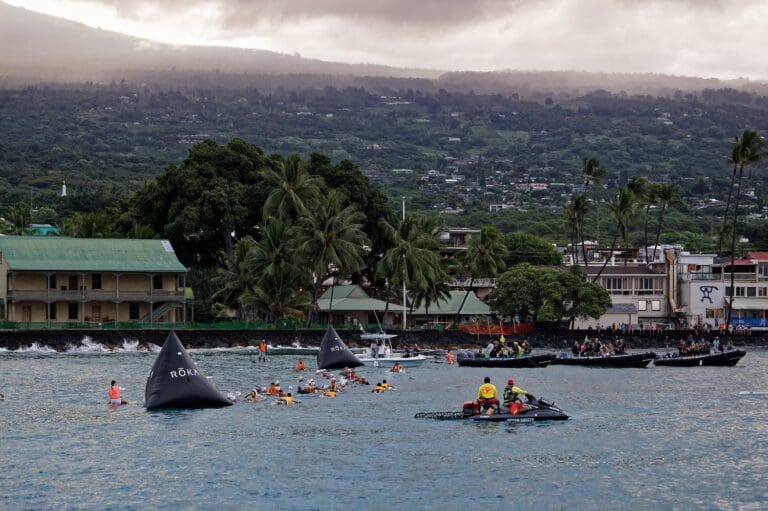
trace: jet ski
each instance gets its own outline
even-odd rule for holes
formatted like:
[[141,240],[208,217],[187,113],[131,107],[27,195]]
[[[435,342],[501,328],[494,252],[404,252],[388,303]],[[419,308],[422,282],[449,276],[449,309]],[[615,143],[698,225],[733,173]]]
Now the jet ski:
[[492,413],[482,411],[479,404],[475,401],[465,402],[462,411],[458,412],[421,412],[416,414],[414,418],[428,418],[440,420],[466,420],[492,422],[505,422],[526,423],[544,421],[567,420],[570,416],[551,400],[532,398],[526,404],[527,410],[513,414],[503,408],[499,411]]

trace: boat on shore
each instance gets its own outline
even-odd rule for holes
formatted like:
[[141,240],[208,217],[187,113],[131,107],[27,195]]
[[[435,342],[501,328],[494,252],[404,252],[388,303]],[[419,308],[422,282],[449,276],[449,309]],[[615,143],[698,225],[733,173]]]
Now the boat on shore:
[[741,350],[733,350],[727,351],[700,355],[684,356],[660,356],[654,360],[654,364],[658,366],[674,366],[683,367],[706,366],[735,366],[745,355],[747,351]]
[[458,356],[457,361],[458,365],[462,367],[482,367],[487,368],[491,367],[508,368],[542,368],[548,366],[556,357],[552,354],[543,354],[541,355],[531,355],[520,357],[493,357],[489,358],[483,357],[464,357]]
[[644,352],[646,353],[604,356],[584,356],[564,358],[556,357],[551,361],[551,365],[566,365],[609,368],[646,368],[656,357],[655,352]]

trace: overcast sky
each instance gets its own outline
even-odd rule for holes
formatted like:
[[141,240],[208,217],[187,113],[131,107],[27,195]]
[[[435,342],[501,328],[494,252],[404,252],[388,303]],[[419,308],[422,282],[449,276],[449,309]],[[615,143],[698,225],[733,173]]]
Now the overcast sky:
[[490,70],[507,69],[647,72],[710,77],[768,79],[768,60],[764,56],[768,41],[768,0],[737,2],[733,0],[4,0],[10,4],[75,20],[92,26],[165,42],[206,45],[212,44],[265,49],[327,60],[453,70]]

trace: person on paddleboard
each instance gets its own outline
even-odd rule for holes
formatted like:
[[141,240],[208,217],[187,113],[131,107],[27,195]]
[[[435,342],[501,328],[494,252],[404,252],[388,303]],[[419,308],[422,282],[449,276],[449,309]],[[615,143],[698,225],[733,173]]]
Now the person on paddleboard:
[[110,404],[115,405],[119,405],[126,404],[129,402],[122,399],[121,394],[121,389],[115,380],[112,380],[110,385],[109,392]]

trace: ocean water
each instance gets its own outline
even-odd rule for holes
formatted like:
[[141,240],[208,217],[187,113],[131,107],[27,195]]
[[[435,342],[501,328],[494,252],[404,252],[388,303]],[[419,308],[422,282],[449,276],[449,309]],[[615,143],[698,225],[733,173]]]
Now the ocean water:
[[[131,349],[116,353],[0,353],[0,449],[0,509],[259,509],[292,510],[479,509],[768,509],[768,398],[737,396],[741,390],[768,391],[768,352],[753,350],[734,368],[593,369],[561,366],[516,370],[461,368],[433,362],[396,376],[374,368],[361,370],[373,383],[387,377],[396,387],[395,391],[374,395],[367,386],[351,387],[335,399],[302,396],[300,405],[286,407],[265,403],[238,403],[226,409],[149,412],[142,407],[144,383],[156,355]],[[456,410],[473,395],[486,374],[501,388],[511,375],[520,387],[555,401],[573,416],[569,421],[538,424],[478,424],[467,421],[438,421],[413,418],[418,411]],[[279,378],[283,387],[297,384],[296,356],[273,356],[260,365],[251,351],[192,351],[193,358],[223,392],[242,392]],[[139,401],[113,410],[105,403],[110,379],[118,380],[127,399]],[[303,356],[311,373],[315,361]]]

